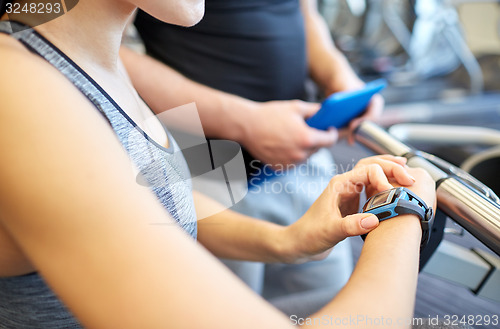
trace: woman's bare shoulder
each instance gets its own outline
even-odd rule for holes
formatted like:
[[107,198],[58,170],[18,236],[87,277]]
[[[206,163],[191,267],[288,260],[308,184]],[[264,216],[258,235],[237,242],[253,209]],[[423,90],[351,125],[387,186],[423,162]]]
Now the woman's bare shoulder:
[[[3,72],[0,76],[0,84],[3,84],[3,88],[10,86],[9,90],[21,86],[28,88],[31,83],[54,87],[59,87],[60,84],[65,85],[70,85],[68,81],[49,63],[44,59],[28,50],[24,45],[14,38],[8,35],[0,33],[0,72]],[[5,88],[1,91],[7,91]]]
[[17,58],[18,62],[31,60],[32,61],[40,60],[40,58],[31,52],[15,38],[6,34],[0,33],[0,66],[3,68],[7,68],[7,65],[10,64],[10,60]]
[[[82,107],[87,108],[90,106],[83,95],[75,88],[71,82],[46,60],[30,51],[17,40],[7,35],[0,34],[0,79],[0,99],[4,106],[0,106],[0,113],[7,114],[5,113],[15,114],[17,117],[29,115],[34,116],[42,115],[39,110],[48,104],[51,104],[50,109],[45,108],[44,112],[55,112],[64,110],[64,103],[73,105],[72,107]],[[21,113],[17,110],[24,109]]]

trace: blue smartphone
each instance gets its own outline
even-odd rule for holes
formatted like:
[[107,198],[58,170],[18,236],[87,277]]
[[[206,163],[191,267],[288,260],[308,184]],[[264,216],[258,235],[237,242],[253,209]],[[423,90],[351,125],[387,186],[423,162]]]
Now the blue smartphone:
[[363,89],[357,90],[334,93],[324,100],[321,107],[316,114],[305,121],[310,126],[317,129],[326,130],[331,127],[340,128],[344,127],[354,118],[360,115],[365,110],[373,95],[381,91],[387,84],[385,79],[379,79],[366,84]]

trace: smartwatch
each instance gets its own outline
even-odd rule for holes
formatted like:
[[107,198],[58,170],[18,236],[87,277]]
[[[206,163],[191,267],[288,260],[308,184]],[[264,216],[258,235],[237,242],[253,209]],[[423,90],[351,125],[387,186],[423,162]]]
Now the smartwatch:
[[[434,214],[432,208],[427,206],[425,202],[416,195],[409,189],[402,187],[398,187],[381,192],[368,199],[362,209],[362,213],[371,213],[376,215],[380,221],[395,217],[399,215],[408,214],[419,216],[422,230],[422,237],[420,249],[422,250],[429,240]],[[362,236],[364,241],[366,234]]]

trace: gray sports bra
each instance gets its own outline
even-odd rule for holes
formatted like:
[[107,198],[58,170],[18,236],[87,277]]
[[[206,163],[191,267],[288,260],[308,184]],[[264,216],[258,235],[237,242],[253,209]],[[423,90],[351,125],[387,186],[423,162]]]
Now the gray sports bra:
[[[171,215],[187,233],[196,239],[197,225],[192,195],[191,179],[187,165],[177,144],[169,134],[170,147],[167,149],[159,145],[144,132],[137,125],[99,85],[79,67],[56,47],[35,31],[19,23],[2,21],[0,25],[0,33],[6,33],[17,39],[31,51],[43,57],[71,81],[94,105],[108,121],[132,161],[142,174],[139,183],[148,185]],[[49,328],[80,328],[82,327],[37,273],[27,275],[5,278],[0,278],[0,328],[32,329]]]

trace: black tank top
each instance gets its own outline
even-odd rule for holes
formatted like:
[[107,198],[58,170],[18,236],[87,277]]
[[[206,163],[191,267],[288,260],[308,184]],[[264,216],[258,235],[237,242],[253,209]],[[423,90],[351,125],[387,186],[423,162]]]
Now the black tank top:
[[199,24],[190,28],[179,27],[162,22],[142,12],[138,13],[135,24],[145,44],[148,53],[154,57],[167,64],[189,78],[211,87],[257,101],[282,100],[304,98],[304,84],[307,74],[307,67],[304,25],[303,18],[298,0],[206,0],[206,9],[205,16]]

